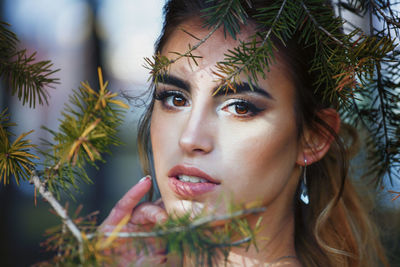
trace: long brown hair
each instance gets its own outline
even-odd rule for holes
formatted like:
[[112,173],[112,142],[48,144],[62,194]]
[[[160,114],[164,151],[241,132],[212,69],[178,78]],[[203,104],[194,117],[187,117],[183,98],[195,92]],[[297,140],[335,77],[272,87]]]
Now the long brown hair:
[[[310,202],[309,206],[304,206],[296,194],[295,207],[295,242],[296,250],[300,260],[304,266],[372,266],[387,265],[383,249],[379,240],[378,233],[359,197],[352,183],[347,179],[348,171],[349,153],[352,143],[357,140],[356,134],[352,128],[346,125],[342,125],[342,131],[338,134],[325,123],[319,116],[319,111],[328,107],[338,108],[338,103],[325,99],[319,92],[314,89],[315,79],[319,75],[311,71],[311,60],[315,50],[312,46],[302,47],[295,34],[294,38],[287,41],[284,46],[279,40],[273,38],[279,54],[289,69],[290,77],[296,86],[296,93],[295,110],[299,141],[303,138],[304,129],[309,129],[332,136],[334,140],[328,153],[319,161],[307,167],[307,180]],[[156,44],[156,53],[160,52],[171,34],[180,24],[195,17],[200,17],[202,9],[209,7],[211,1],[191,0],[169,0],[164,7],[165,19],[162,33]],[[154,100],[153,98],[140,122],[138,140],[139,154],[144,172],[148,174],[151,168],[149,151],[151,151],[149,130]],[[250,21],[258,8],[269,6],[271,1],[252,1],[252,8],[244,4]]]

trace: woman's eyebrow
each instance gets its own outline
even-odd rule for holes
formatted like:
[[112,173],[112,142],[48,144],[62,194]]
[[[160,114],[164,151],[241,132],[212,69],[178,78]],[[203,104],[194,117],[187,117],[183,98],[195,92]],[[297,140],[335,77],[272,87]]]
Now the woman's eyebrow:
[[274,99],[271,94],[264,90],[254,85],[250,86],[248,83],[244,82],[240,83],[242,84],[235,84],[235,86],[236,92],[230,89],[226,90],[220,90],[214,95],[217,96],[222,96],[236,94],[243,93],[247,93],[254,92],[260,94],[265,97],[271,100],[275,100]]
[[158,75],[156,79],[159,83],[170,85],[177,87],[184,90],[188,92],[190,92],[190,86],[188,83],[181,79],[175,76],[167,74],[162,74],[164,75]]
[[[270,93],[254,85],[250,86],[248,83],[244,82],[240,83],[242,84],[235,84],[235,86],[236,92],[232,90],[224,91],[226,90],[219,90],[215,95],[215,97],[235,94],[235,93],[249,93],[254,92],[259,94],[269,99],[274,100]],[[164,75],[158,75],[156,80],[160,83],[174,86],[183,90],[190,92],[190,85],[185,81],[175,76],[167,74],[162,74]]]

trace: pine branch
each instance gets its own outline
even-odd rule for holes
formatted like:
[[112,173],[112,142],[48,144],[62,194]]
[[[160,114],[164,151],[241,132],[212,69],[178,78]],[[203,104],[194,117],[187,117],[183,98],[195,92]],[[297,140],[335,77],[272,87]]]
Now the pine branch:
[[[226,37],[228,31],[232,38],[236,40],[236,36],[240,31],[241,25],[244,25],[246,23],[248,15],[244,9],[242,3],[244,1],[236,0],[228,0],[212,1],[212,0],[207,2],[213,2],[214,5],[201,11],[205,14],[202,17],[206,19],[206,22],[204,26],[208,26],[210,28],[222,22],[224,26],[224,36]],[[251,7],[251,1],[247,0],[246,4]]]
[[[400,28],[400,21],[395,21],[394,19],[390,18],[382,11],[380,6],[374,1],[369,1],[372,6],[374,6],[375,10],[382,16],[388,25],[392,25]],[[392,13],[392,17],[394,14]],[[391,13],[392,11],[390,8],[391,11]],[[390,5],[388,6],[390,7]]]
[[[379,104],[381,114],[383,130],[384,130],[384,151],[388,151],[389,147],[389,138],[386,119],[386,113],[384,99],[385,98],[383,90],[382,79],[381,66],[378,64],[376,64],[377,82],[377,88],[379,96],[380,106]],[[385,168],[388,173],[390,179],[391,181],[391,176],[390,161],[388,155],[389,154],[385,154],[384,164]]]
[[[257,36],[254,36],[254,41],[250,43],[241,42],[241,45],[234,51],[229,51],[229,53],[224,61],[217,64],[217,72],[213,72],[221,79],[221,85],[215,90],[214,94],[218,93],[221,89],[225,88],[225,90],[231,89],[235,92],[235,84],[240,82],[239,75],[247,69],[247,73],[248,78],[256,83],[257,81],[257,76],[260,72],[260,67],[255,68],[250,66],[261,63],[263,65],[259,59],[261,54],[264,59],[265,65],[268,69],[268,58],[272,57],[272,44],[270,38],[275,26],[278,22],[286,5],[287,0],[284,0],[274,18],[270,28],[268,30],[260,44],[256,40]],[[244,61],[236,57],[240,55],[243,57],[248,56]],[[236,63],[240,61],[240,65]],[[250,44],[251,49],[248,48]],[[241,46],[243,50],[240,50]],[[234,64],[238,65],[240,66],[235,66]]]
[[66,211],[56,199],[51,192],[47,190],[45,185],[41,182],[39,178],[33,170],[31,178],[31,181],[39,191],[42,196],[53,208],[57,214],[63,221],[63,223],[69,230],[73,235],[77,241],[79,245],[79,253],[82,264],[84,261],[84,256],[83,239],[80,231],[68,215]]
[[218,30],[222,23],[222,20],[220,20],[205,37],[200,40],[186,52],[184,54],[180,54],[178,57],[171,60],[169,64],[172,64],[183,57],[193,57],[192,52],[202,45],[205,41],[206,41]]
[[32,144],[30,140],[25,138],[34,131],[33,130],[19,135],[12,143],[9,138],[15,135],[9,131],[10,127],[16,126],[16,124],[9,122],[9,117],[6,107],[0,114],[0,182],[3,181],[4,185],[8,184],[12,175],[19,186],[19,180],[27,180],[29,177],[32,169],[36,164],[32,161],[39,158],[29,152],[29,149],[35,148],[36,146]]
[[[368,67],[369,78],[362,78],[364,87],[358,92],[362,100],[355,101],[353,108],[356,114],[347,113],[349,122],[356,125],[361,122],[363,128],[369,133],[367,145],[368,157],[369,162],[365,172],[365,176],[371,176],[376,185],[381,185],[386,174],[391,184],[395,177],[400,178],[399,157],[400,149],[400,145],[397,134],[400,130],[400,116],[397,111],[400,98],[398,94],[400,86],[400,76],[398,69],[400,65],[399,54],[396,50],[398,43],[395,38],[390,37],[390,31],[394,30],[398,36],[398,26],[392,24],[384,17],[385,24],[379,26],[379,28],[373,23],[375,17],[381,22],[383,9],[382,6],[391,14],[393,22],[396,18],[391,9],[390,4],[382,4],[379,2],[369,1],[360,1],[360,8],[347,8],[355,6],[352,4],[342,6],[355,14],[359,13],[365,15],[365,12],[369,12],[370,28],[370,33],[368,38],[372,40],[372,44],[368,45],[364,41],[360,42],[360,49],[356,50],[356,55],[361,54],[372,59]],[[379,53],[374,53],[379,49]]]
[[59,78],[50,78],[58,70],[52,70],[53,64],[49,61],[42,61],[36,62],[36,52],[28,56],[26,50],[17,50],[18,39],[15,34],[7,29],[10,26],[6,23],[0,21],[0,74],[10,85],[12,89],[12,95],[18,94],[17,95],[24,105],[29,102],[29,106],[34,108],[37,101],[40,105],[47,104],[48,93],[46,88],[53,88],[54,85],[59,83]]
[[[52,266],[56,264],[66,265],[83,263],[90,266],[105,263],[116,263],[118,260],[118,253],[121,245],[123,245],[122,250],[136,251],[137,256],[143,253],[147,255],[152,247],[153,242],[147,243],[148,238],[156,238],[161,244],[167,244],[168,249],[168,253],[176,255],[180,258],[194,256],[196,260],[196,266],[214,266],[223,255],[226,261],[231,248],[246,245],[244,248],[248,247],[251,242],[256,246],[255,239],[257,233],[260,226],[261,219],[257,222],[254,230],[250,228],[245,219],[240,216],[231,216],[230,214],[215,217],[211,216],[204,217],[199,217],[193,221],[190,216],[174,217],[170,217],[165,224],[156,226],[154,230],[150,232],[129,233],[119,232],[129,219],[129,216],[122,220],[111,233],[105,233],[93,232],[94,228],[92,223],[87,223],[86,230],[77,226],[85,223],[83,218],[79,218],[74,220],[70,217],[80,231],[83,241],[83,258],[79,254],[79,250],[76,249],[77,240],[68,228],[68,233],[62,233],[59,227],[47,231],[51,236],[45,241],[44,245],[50,250],[57,251],[59,255],[49,262],[45,262],[46,266]],[[236,215],[253,214],[264,211],[264,208],[255,208],[236,212]],[[229,224],[224,225],[224,227],[214,227],[214,220],[225,219],[230,220]],[[135,238],[132,240],[125,241],[120,242],[120,238]],[[199,221],[198,226],[192,226],[195,221]],[[240,238],[232,243],[231,238]],[[179,229],[172,226],[177,225],[183,226]],[[158,229],[164,229],[162,233]]]
[[[285,6],[286,6],[286,4],[287,0],[284,0],[281,5],[277,14],[276,15],[270,28],[267,32],[263,40],[260,45],[261,48],[264,47],[264,46],[269,39],[270,39],[271,35],[272,32],[274,28],[281,16]],[[238,73],[240,73],[246,66],[246,65],[240,68]],[[250,59],[248,64],[247,65],[249,65],[251,61],[251,59]]]
[[242,245],[246,243],[249,243],[252,239],[251,237],[248,237],[241,239],[237,241],[227,244],[221,243],[223,244],[215,244],[214,246],[215,248],[228,247],[236,247]]
[[[219,221],[223,221],[251,214],[261,213],[266,210],[263,206],[259,208],[255,208],[243,210],[236,211],[229,214],[217,215],[213,215],[199,218],[195,220],[188,225],[186,225],[169,228],[165,230],[160,230],[149,232],[133,232],[105,233],[101,233],[101,235],[110,236],[116,236],[122,238],[142,238],[159,237],[167,235],[172,234],[183,232],[189,232],[203,226],[209,225],[211,223]],[[91,239],[100,234],[96,233],[97,234],[88,234],[86,238]],[[240,244],[248,240],[248,236],[244,239],[237,242]]]
[[40,151],[46,158],[44,166],[46,179],[49,190],[59,196],[60,190],[68,190],[70,186],[78,189],[77,184],[77,178],[87,183],[92,182],[87,175],[84,166],[88,163],[96,166],[96,161],[104,161],[102,157],[102,153],[110,153],[110,145],[121,145],[117,135],[117,129],[122,122],[123,114],[123,110],[129,107],[121,101],[116,99],[118,93],[111,93],[107,88],[109,82],[104,82],[100,67],[98,70],[100,87],[98,91],[93,90],[88,83],[82,83],[82,85],[70,98],[70,105],[67,105],[62,113],[62,117],[58,131],[53,131],[47,128],[43,128],[53,136],[54,143],[47,141],[44,143],[48,146],[48,151]]
[[301,5],[304,10],[312,21],[316,26],[317,28],[326,34],[329,38],[333,40],[337,43],[342,46],[345,46],[345,44],[341,41],[338,39],[332,34],[319,24],[311,13],[307,6],[305,5],[303,1],[301,1]]
[[[194,56],[192,53],[199,47],[209,39],[220,27],[224,21],[230,10],[232,5],[235,0],[230,0],[227,5],[225,10],[221,17],[219,17],[217,21],[208,34],[197,42],[193,47],[189,45],[189,49],[183,54],[175,52],[171,52],[179,55],[173,59],[169,59],[165,56],[157,55],[153,56],[152,59],[148,58],[145,58],[145,65],[144,67],[150,70],[150,78],[156,85],[158,81],[158,78],[168,71],[169,66],[177,61],[182,58],[191,58],[197,66],[196,58],[199,56]],[[198,39],[197,37],[194,39]],[[186,32],[185,30],[182,31]]]

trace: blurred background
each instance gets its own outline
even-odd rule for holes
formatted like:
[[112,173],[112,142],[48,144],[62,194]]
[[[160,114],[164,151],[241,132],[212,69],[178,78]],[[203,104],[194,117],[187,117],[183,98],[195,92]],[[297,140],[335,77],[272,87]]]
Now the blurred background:
[[[20,47],[28,49],[28,54],[37,52],[36,60],[51,60],[54,64],[53,69],[61,70],[52,76],[60,78],[60,84],[54,89],[49,89],[50,99],[48,106],[40,106],[35,109],[23,107],[16,97],[12,97],[3,87],[0,91],[1,111],[8,105],[12,120],[19,125],[13,131],[18,134],[34,129],[35,131],[30,137],[34,143],[40,143],[40,138],[47,139],[51,137],[39,127],[44,124],[51,129],[57,129],[59,115],[73,89],[77,89],[82,81],[89,81],[93,88],[98,86],[97,75],[97,67],[102,66],[103,76],[110,82],[109,89],[115,92],[124,92],[134,97],[143,94],[147,88],[148,70],[143,67],[145,57],[152,57],[154,44],[160,32],[162,24],[162,12],[163,0],[26,0],[1,0],[0,4],[1,20],[11,24],[11,30],[20,38]],[[35,208],[33,186],[26,182],[17,187],[15,183],[5,187],[0,185],[0,266],[28,266],[41,260],[48,259],[50,255],[39,244],[45,240],[45,230],[59,224],[60,220],[49,212],[49,204],[39,200]],[[120,136],[125,145],[113,149],[112,156],[106,156],[107,164],[99,164],[100,170],[90,169],[89,174],[95,185],[82,185],[82,193],[76,194],[76,202],[66,197],[63,199],[69,202],[70,211],[74,211],[79,204],[83,204],[82,215],[99,210],[98,222],[101,222],[121,196],[142,177],[136,147],[137,122],[143,110],[144,104],[137,101],[126,114],[125,121],[120,130]]]
[[[12,121],[17,122],[19,126],[13,130],[18,134],[34,129],[35,131],[30,137],[34,143],[40,143],[40,138],[49,139],[48,134],[39,128],[42,124],[51,129],[57,129],[59,115],[72,90],[78,88],[81,81],[89,81],[93,88],[97,86],[97,67],[101,65],[105,79],[109,81],[111,90],[115,92],[123,92],[131,96],[140,96],[147,90],[148,71],[143,67],[143,58],[152,56],[155,41],[160,32],[162,24],[162,7],[165,0],[0,0],[0,15],[2,20],[11,24],[11,30],[17,34],[20,40],[20,47],[28,49],[28,54],[37,51],[37,60],[51,60],[54,64],[53,69],[61,69],[53,76],[60,78],[60,84],[54,89],[49,89],[50,97],[49,105],[32,109],[24,107],[2,87],[0,91],[1,110],[8,105]],[[45,240],[45,230],[61,223],[59,219],[49,212],[49,205],[39,200],[35,208],[33,186],[28,183],[23,183],[18,187],[13,183],[6,187],[0,185],[0,266],[28,266],[52,256],[38,245]],[[101,222],[124,193],[142,177],[137,154],[136,141],[138,119],[142,113],[146,98],[142,100],[131,104],[131,110],[127,112],[125,121],[120,130],[120,136],[125,145],[113,149],[113,156],[106,156],[107,164],[100,164],[100,170],[90,169],[89,174],[95,185],[82,185],[82,192],[76,195],[76,202],[67,197],[63,200],[69,201],[70,211],[75,210],[79,204],[83,204],[82,216],[94,211],[99,211],[98,221]],[[383,193],[380,204],[380,224],[389,229],[385,238],[387,247],[394,252],[400,251],[399,244],[399,213],[400,199],[392,203],[390,194]],[[363,25],[366,21],[358,20],[356,24]],[[397,191],[400,186],[395,184]]]

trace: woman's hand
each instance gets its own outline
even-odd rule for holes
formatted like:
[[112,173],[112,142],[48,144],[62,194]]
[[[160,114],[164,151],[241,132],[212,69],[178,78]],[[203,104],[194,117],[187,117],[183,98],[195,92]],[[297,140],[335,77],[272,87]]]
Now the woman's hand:
[[[102,232],[108,233],[113,231],[123,218],[130,216],[128,223],[122,228],[120,232],[134,232],[147,230],[150,231],[156,223],[161,223],[167,219],[167,215],[160,200],[154,203],[147,202],[137,205],[140,201],[150,189],[152,181],[150,176],[146,176],[139,181],[139,183],[132,187],[118,202],[112,210],[109,215],[101,225],[99,229]],[[117,260],[119,266],[125,266],[133,263],[134,262],[136,266],[159,264],[165,262],[166,258],[166,250],[156,239],[152,238],[145,239],[148,246],[148,253],[142,253],[136,254],[136,250],[132,245],[132,240],[128,238],[119,238],[113,242],[118,242],[117,248],[112,251],[107,251],[107,253],[113,253]]]

